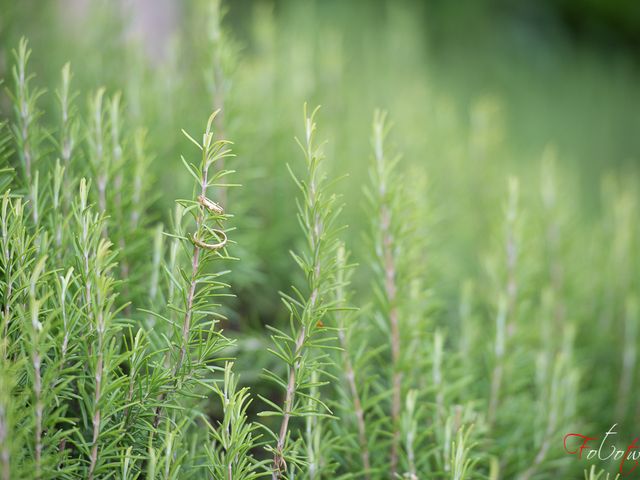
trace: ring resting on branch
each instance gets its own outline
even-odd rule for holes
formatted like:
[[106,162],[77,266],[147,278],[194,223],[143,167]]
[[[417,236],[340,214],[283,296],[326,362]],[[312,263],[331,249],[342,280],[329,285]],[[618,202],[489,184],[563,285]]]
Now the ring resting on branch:
[[224,214],[224,209],[220,205],[203,195],[198,195],[198,202],[205,208],[214,214],[220,215]]
[[[206,242],[200,239],[195,235],[189,235],[191,242],[197,247],[208,250],[217,250],[223,248],[226,244],[228,239],[224,231],[217,229],[207,229],[217,237],[219,241],[214,243]],[[211,213],[215,215],[224,215],[224,210],[220,205],[201,194],[197,198],[199,204]]]
[[189,235],[191,242],[196,246],[203,249],[210,250],[217,250],[222,248],[226,245],[227,241],[227,237],[225,233],[221,230],[217,229],[210,229],[214,234],[219,237],[220,241],[215,243],[209,243],[199,239],[194,235]]

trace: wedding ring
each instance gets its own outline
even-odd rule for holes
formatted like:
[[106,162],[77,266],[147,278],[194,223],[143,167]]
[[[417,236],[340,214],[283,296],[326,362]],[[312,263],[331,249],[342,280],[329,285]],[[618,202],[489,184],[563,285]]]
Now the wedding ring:
[[220,205],[201,194],[197,197],[198,201],[201,205],[212,213],[219,215],[224,214],[224,209]]
[[189,235],[191,240],[194,245],[200,248],[208,250],[217,250],[224,247],[227,242],[227,238],[226,234],[222,231],[217,229],[211,229],[212,232],[222,240],[216,243],[208,243],[203,241],[199,239],[194,235]]

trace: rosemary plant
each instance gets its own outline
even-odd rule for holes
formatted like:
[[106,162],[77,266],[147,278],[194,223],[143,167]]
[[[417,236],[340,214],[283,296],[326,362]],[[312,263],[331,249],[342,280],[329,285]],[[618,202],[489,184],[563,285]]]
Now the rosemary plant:
[[[0,288],[0,479],[330,479],[539,480],[563,478],[613,479],[619,466],[571,454],[561,440],[569,431],[600,437],[616,424],[616,449],[633,442],[640,401],[632,396],[640,383],[638,367],[640,257],[637,253],[639,195],[637,166],[625,159],[638,147],[629,134],[635,120],[629,111],[635,68],[597,70],[606,64],[584,53],[576,64],[552,50],[544,57],[561,61],[535,62],[538,82],[519,83],[532,72],[516,61],[498,77],[522,87],[469,99],[474,83],[459,89],[452,66],[426,51],[420,2],[382,2],[383,17],[365,11],[355,2],[234,2],[215,0],[169,3],[151,16],[147,2],[89,2],[72,17],[58,14],[59,2],[0,2]],[[310,100],[324,103],[323,144],[317,140],[317,110],[304,110],[304,130],[297,143],[291,142],[299,106]],[[431,41],[443,43],[451,9],[432,9],[441,31]],[[578,78],[598,100],[599,116],[587,111]],[[369,126],[370,106],[383,101],[397,122],[391,137],[387,113],[376,111]],[[353,42],[352,19],[358,18],[358,42]],[[551,130],[559,147],[545,144]],[[620,472],[633,468],[632,455]],[[405,152],[400,162],[394,142]]]
[[[201,143],[183,131],[185,135],[201,152],[201,159],[198,165],[189,162],[183,157],[183,163],[196,182],[194,200],[183,200],[179,202],[180,206],[176,236],[186,253],[190,251],[190,270],[178,266],[178,272],[169,272],[182,303],[170,304],[169,308],[179,319],[179,324],[159,315],[173,326],[172,338],[167,346],[170,369],[169,382],[160,396],[160,403],[156,408],[153,424],[156,429],[159,425],[162,417],[163,404],[168,401],[167,397],[177,391],[187,392],[196,385],[207,382],[205,374],[216,370],[209,364],[215,354],[227,346],[229,342],[216,327],[222,316],[213,309],[212,300],[225,294],[219,291],[226,286],[218,280],[226,271],[211,273],[206,270],[212,262],[226,258],[225,249],[227,242],[227,235],[221,226],[226,217],[223,208],[207,196],[210,187],[218,184],[229,172],[223,170],[212,174],[211,169],[217,161],[231,156],[228,140],[214,140],[212,128],[217,112],[210,116]],[[193,232],[184,232],[184,221],[187,217],[193,219]]]
[[401,327],[402,320],[400,316],[399,297],[404,286],[399,284],[399,271],[398,256],[403,248],[398,243],[403,235],[400,230],[404,227],[399,217],[402,206],[399,191],[400,179],[395,175],[398,158],[389,158],[384,145],[389,129],[384,112],[376,111],[374,115],[372,141],[374,162],[371,174],[372,180],[372,191],[368,194],[373,212],[372,235],[375,255],[373,265],[377,281],[376,287],[381,293],[378,313],[388,334],[391,357],[391,423],[390,427],[391,437],[391,444],[389,460],[390,476],[395,477],[399,471],[400,427],[403,393],[403,379]]
[[333,303],[329,295],[335,287],[336,253],[338,246],[337,235],[342,228],[337,221],[339,210],[336,205],[336,197],[328,191],[328,183],[322,169],[323,157],[321,151],[315,142],[316,125],[315,118],[318,108],[309,114],[305,105],[304,113],[305,127],[304,141],[297,140],[306,161],[307,173],[303,180],[290,172],[302,196],[298,204],[298,218],[305,237],[305,249],[298,253],[292,253],[292,257],[306,277],[306,292],[293,287],[293,295],[282,295],[290,315],[290,333],[271,327],[274,346],[270,351],[287,366],[287,374],[284,381],[275,373],[267,370],[264,374],[284,390],[284,400],[282,406],[263,398],[273,409],[263,412],[262,416],[275,415],[281,417],[280,426],[277,432],[270,432],[276,445],[269,445],[268,450],[273,453],[272,477],[275,479],[293,475],[295,470],[307,464],[312,477],[327,468],[308,438],[306,456],[299,445],[299,441],[293,440],[291,420],[301,417],[309,419],[329,416],[331,412],[320,397],[320,388],[324,383],[326,354],[322,351],[328,348],[331,337],[327,336],[325,320],[327,312],[332,309]]

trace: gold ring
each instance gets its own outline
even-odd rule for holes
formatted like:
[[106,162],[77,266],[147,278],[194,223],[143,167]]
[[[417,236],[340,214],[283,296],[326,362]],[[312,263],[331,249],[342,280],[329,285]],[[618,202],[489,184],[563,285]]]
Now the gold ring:
[[199,239],[194,235],[189,235],[191,240],[194,245],[200,248],[208,250],[217,250],[224,247],[227,242],[227,238],[226,234],[222,231],[217,229],[209,229],[216,235],[222,239],[216,243],[208,243],[203,241]]
[[201,194],[197,198],[199,203],[204,207],[211,212],[215,214],[220,215],[224,214],[224,209],[220,205]]

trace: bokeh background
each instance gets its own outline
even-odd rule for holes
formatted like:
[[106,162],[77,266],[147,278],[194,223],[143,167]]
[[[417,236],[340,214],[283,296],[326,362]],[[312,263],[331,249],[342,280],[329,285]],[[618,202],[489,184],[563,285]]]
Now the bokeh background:
[[[304,99],[325,104],[327,124],[339,107],[355,116],[379,106],[398,111],[403,101],[413,105],[415,118],[395,115],[402,130],[433,122],[434,98],[445,104],[466,124],[472,121],[472,110],[483,98],[495,100],[495,113],[501,128],[508,126],[508,142],[517,153],[514,162],[537,156],[542,146],[552,141],[563,154],[561,160],[579,169],[585,187],[592,187],[602,168],[632,166],[638,149],[637,89],[640,40],[640,6],[634,1],[565,0],[536,2],[497,0],[459,2],[433,1],[262,1],[236,0],[228,3],[225,23],[237,41],[241,71],[229,81],[237,85],[248,68],[258,69],[261,62],[279,70],[278,82],[290,85],[273,85],[270,96],[277,95],[276,87],[287,90],[294,106]],[[6,73],[10,48],[25,34],[38,54],[33,59],[42,84],[58,76],[59,65],[71,60],[78,86],[91,90],[98,83],[113,89],[126,88],[121,69],[138,69],[141,77],[153,75],[153,85],[180,81],[162,73],[162,69],[188,78],[200,59],[203,40],[192,26],[198,22],[197,3],[166,0],[114,1],[67,0],[3,2],[1,21],[2,67]],[[163,99],[166,109],[197,101],[198,84],[190,84],[190,93]],[[197,119],[209,108],[203,97],[199,110],[189,109]],[[331,102],[325,101],[327,92],[335,94]],[[175,115],[176,125],[185,123]]]

